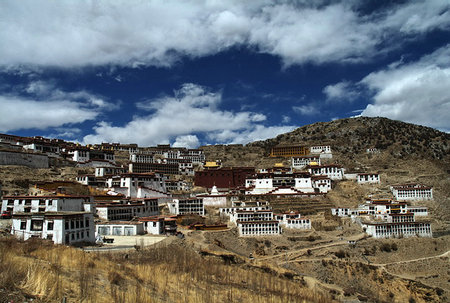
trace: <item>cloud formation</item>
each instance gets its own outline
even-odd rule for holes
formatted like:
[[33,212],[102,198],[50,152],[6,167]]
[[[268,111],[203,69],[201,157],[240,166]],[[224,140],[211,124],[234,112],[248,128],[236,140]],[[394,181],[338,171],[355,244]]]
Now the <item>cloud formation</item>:
[[373,99],[373,103],[368,105],[361,115],[366,116],[382,116],[394,119],[428,126],[440,129],[444,131],[450,131],[450,96],[448,92],[450,85],[450,45],[446,45],[430,54],[423,57],[418,61],[409,63],[398,62],[385,69],[370,74],[363,79],[361,83],[367,86],[374,94]]
[[[35,81],[30,83],[24,88],[14,89],[10,92],[6,93],[0,93],[0,111],[2,115],[0,122],[0,131],[5,132],[23,129],[29,129],[33,128],[43,130],[50,128],[78,124],[89,120],[93,120],[100,116],[102,111],[116,109],[120,106],[109,102],[100,96],[84,91],[77,91],[69,92],[63,91],[55,87],[53,83],[41,81]],[[62,132],[67,135],[76,133]]]
[[204,87],[191,83],[182,85],[180,89],[174,92],[174,96],[167,96],[139,103],[136,106],[142,111],[142,115],[136,116],[124,126],[115,126],[106,122],[100,122],[94,127],[95,133],[84,137],[84,143],[113,142],[133,142],[142,145],[153,145],[161,143],[170,143],[175,142],[176,146],[185,144],[192,147],[199,144],[198,134],[202,134],[214,143],[245,143],[259,139],[265,139],[278,134],[287,130],[292,130],[294,126],[273,127],[267,127],[262,124],[267,118],[264,114],[246,111],[236,112],[221,110],[220,105],[222,98],[221,92],[213,92]]
[[0,66],[7,67],[25,65],[51,67],[77,67],[95,65],[120,65],[137,67],[143,65],[170,66],[182,56],[197,57],[214,54],[234,46],[244,46],[259,52],[279,56],[285,65],[300,64],[307,62],[319,64],[329,62],[356,62],[369,60],[378,53],[388,50],[394,38],[397,46],[405,38],[411,39],[435,29],[448,29],[450,25],[449,1],[430,0],[426,1],[408,1],[403,4],[395,4],[369,15],[362,14],[358,9],[358,2],[339,1],[325,2],[317,1],[306,4],[287,1],[275,4],[271,1],[205,1],[189,0],[180,2],[175,0],[157,1],[67,1],[24,1],[8,0],[2,2],[0,13]]
[[345,101],[350,102],[354,100],[358,97],[359,93],[354,89],[352,87],[352,83],[348,81],[343,81],[332,85],[328,85],[323,89],[323,93],[327,96],[327,101],[335,102],[336,101]]

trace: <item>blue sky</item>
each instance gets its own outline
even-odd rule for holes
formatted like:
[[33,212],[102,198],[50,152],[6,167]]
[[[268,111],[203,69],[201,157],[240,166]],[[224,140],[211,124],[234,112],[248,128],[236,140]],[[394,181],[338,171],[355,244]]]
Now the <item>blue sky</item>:
[[244,143],[274,137],[306,124],[360,115],[385,117],[428,126],[448,132],[450,127],[450,0],[408,1],[160,1],[7,1],[2,2],[0,16],[0,132],[25,136],[41,135],[88,143],[110,142],[137,143],[142,146],[163,143],[192,147],[208,144]]

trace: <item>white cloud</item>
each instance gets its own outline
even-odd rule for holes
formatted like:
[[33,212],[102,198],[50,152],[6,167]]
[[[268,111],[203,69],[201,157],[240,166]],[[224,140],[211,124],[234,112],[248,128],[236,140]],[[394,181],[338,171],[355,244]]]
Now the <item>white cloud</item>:
[[196,57],[213,54],[233,46],[245,46],[258,51],[279,56],[286,65],[308,62],[321,63],[328,62],[365,61],[379,53],[381,44],[388,48],[394,43],[385,43],[395,39],[397,45],[406,37],[410,38],[437,28],[448,29],[450,24],[449,5],[447,1],[410,1],[403,4],[393,5],[372,15],[361,15],[357,8],[358,2],[352,6],[345,1],[329,4],[318,1],[305,4],[286,1],[275,4],[271,1],[205,1],[189,0],[180,2],[176,0],[156,1],[58,1],[2,1],[0,13],[0,64],[5,68],[12,66],[20,69],[23,65],[69,67],[93,65],[123,65],[137,67],[144,65],[169,66],[178,60],[181,55]]
[[312,104],[307,104],[309,105],[294,106],[293,108],[294,112],[296,112],[302,115],[315,115],[319,113],[319,111],[317,107]]
[[263,126],[260,123],[266,120],[266,116],[261,114],[247,111],[236,112],[220,110],[219,106],[222,100],[221,92],[211,92],[207,88],[193,84],[184,84],[180,89],[174,92],[174,96],[165,96],[160,98],[139,103],[138,108],[142,111],[142,115],[134,117],[132,121],[123,126],[114,126],[105,122],[100,122],[95,128],[95,133],[84,137],[84,143],[111,142],[135,142],[141,145],[152,145],[164,142],[174,142],[178,145],[183,144],[195,145],[199,143],[196,134],[203,134],[210,140],[214,142],[230,143],[237,137],[242,137],[241,141],[246,140],[250,141],[292,127],[288,126],[281,128]]
[[38,101],[30,99],[22,98],[15,96],[0,96],[0,111],[2,114],[0,121],[0,131],[5,132],[22,129],[26,129],[35,128],[43,130],[52,127],[81,123],[87,120],[92,120],[96,118],[98,113],[88,108],[83,107],[83,105],[77,102],[67,101]]
[[352,84],[347,81],[343,81],[338,83],[331,85],[326,86],[323,90],[323,92],[326,96],[327,97],[327,101],[345,101],[350,102],[354,100],[358,97],[359,93],[355,90],[352,88]]
[[176,137],[175,141],[172,145],[175,147],[176,147],[197,148],[200,144],[200,142],[197,136],[195,135],[182,135],[184,136],[180,136]]
[[13,92],[0,94],[0,110],[2,117],[0,120],[0,131],[6,132],[14,130],[35,128],[42,130],[50,128],[76,124],[95,119],[100,115],[102,111],[117,109],[121,103],[111,103],[106,101],[100,96],[92,94],[86,91],[77,91],[69,92],[63,91],[57,88],[53,82],[35,81],[29,83],[26,87],[16,87],[11,90]]
[[422,57],[419,61],[405,64],[395,64],[383,70],[369,74],[360,82],[373,91],[374,95],[373,100],[373,104],[369,104],[365,110],[360,114],[364,116],[384,116],[390,118],[423,125],[445,130],[450,128],[450,96],[448,92],[450,85],[450,45],[447,45],[426,56]]
[[290,123],[291,119],[291,117],[286,115],[283,115],[282,118],[282,123]]

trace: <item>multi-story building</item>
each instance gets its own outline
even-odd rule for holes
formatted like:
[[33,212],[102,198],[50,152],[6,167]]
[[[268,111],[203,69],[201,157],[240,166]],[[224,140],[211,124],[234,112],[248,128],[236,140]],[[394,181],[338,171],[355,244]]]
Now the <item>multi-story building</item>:
[[204,207],[203,200],[202,198],[190,198],[188,199],[173,199],[173,202],[168,203],[169,208],[169,212],[176,215],[195,214],[203,216],[205,213]]
[[320,165],[321,163],[320,157],[316,155],[307,155],[309,156],[293,157],[291,159],[291,167],[294,169],[301,169],[305,168],[305,167],[315,163],[315,164]]
[[298,229],[311,229],[311,222],[309,218],[304,217],[303,218],[299,212],[295,212],[291,211],[292,212],[286,212],[281,214],[277,214],[275,215],[275,219],[279,221],[281,225],[285,227],[285,228]]
[[252,211],[252,212],[264,210],[270,210],[271,208],[268,202],[262,202],[258,201],[252,202],[247,202],[235,201],[237,202],[232,202],[232,207],[219,208],[219,214],[222,216],[229,216],[234,213],[238,211]]
[[127,197],[132,198],[162,197],[168,197],[169,195],[166,188],[166,183],[167,177],[162,174],[155,172],[150,173],[127,173],[116,176],[112,176],[106,179],[107,186],[111,191],[122,194]]
[[[278,189],[292,189],[296,193],[303,193],[328,192],[328,185],[324,186],[322,191],[318,188],[313,187],[313,182],[310,174],[303,172],[288,172],[286,173],[258,173],[251,176],[246,179],[246,193],[251,195],[266,194],[270,193]],[[328,183],[323,177],[322,182],[315,182],[314,185],[321,185],[321,183],[325,183],[330,184],[330,190],[331,188],[331,181]]]
[[141,221],[144,225],[144,229],[148,234],[159,235],[163,234],[167,235],[171,235],[176,234],[177,230],[177,225],[175,217],[155,216],[153,217],[138,218],[140,223]]
[[85,212],[83,211],[93,212],[94,210],[93,198],[89,196],[63,196],[51,195],[49,196],[4,196],[2,203],[2,211],[8,211],[13,214],[18,213],[32,213],[55,212],[69,212],[73,211],[78,212]]
[[234,167],[230,168],[207,169],[202,171],[195,171],[195,177],[194,182],[195,186],[200,186],[208,188],[212,188],[213,186],[217,186],[217,188],[233,188],[237,187],[244,186],[247,176],[255,173],[255,169],[251,167]]
[[377,173],[360,173],[358,174],[357,175],[357,183],[360,184],[380,184],[380,175]]
[[417,213],[424,214],[423,208],[417,208],[411,207],[411,212],[406,202],[395,202],[389,199],[373,199],[355,209],[343,208],[332,209],[332,214],[343,217],[350,216],[356,221],[360,223],[366,233],[376,238],[407,237],[413,236],[428,237],[432,237],[431,226],[429,222],[417,222],[415,220]]
[[311,146],[310,149],[310,153],[313,154],[332,154],[331,147],[332,146],[326,145],[320,145],[318,146]]
[[239,221],[243,222],[252,221],[269,221],[273,220],[273,214],[272,210],[260,210],[248,211],[242,210],[238,210],[234,212],[229,215],[230,222],[235,223]]
[[311,165],[307,167],[309,172],[314,176],[324,175],[331,179],[332,180],[342,180],[344,176],[344,169],[342,166],[335,164],[331,164],[329,165]]
[[305,156],[309,154],[309,148],[304,146],[296,145],[277,145],[272,148],[270,155],[270,157],[296,157]]
[[432,187],[426,186],[421,184],[411,183],[409,184],[403,184],[395,185],[391,186],[391,190],[395,198],[395,199],[403,201],[426,200],[433,200],[433,191]]
[[130,144],[110,143],[102,143],[99,145],[94,145],[94,148],[99,150],[116,151],[126,151],[130,153],[137,153],[139,148],[138,149],[138,144]]
[[129,172],[132,173],[140,173],[159,172],[164,174],[173,175],[179,174],[179,165],[174,163],[170,164],[166,163],[129,163]]
[[144,224],[142,222],[128,221],[117,221],[115,222],[105,222],[96,224],[96,231],[97,235],[104,236],[108,235],[121,236],[130,236],[141,235],[145,232],[144,228]]
[[158,199],[154,198],[149,198],[145,199],[130,200],[108,201],[96,201],[96,212],[99,218],[109,221],[124,220],[130,220],[134,218],[143,217],[154,216],[159,214]]
[[93,243],[95,240],[93,213],[85,212],[77,212],[73,211],[69,212],[44,212],[22,213],[15,213],[13,216],[11,233],[18,238],[25,240],[34,237],[51,240],[56,244],[72,244]]
[[423,237],[432,237],[432,233],[431,226],[429,222],[368,222],[362,222],[361,224],[366,233],[370,235],[375,238],[387,238],[410,237],[414,236]]
[[107,151],[97,150],[91,149],[87,147],[79,146],[80,147],[75,147],[67,150],[68,155],[71,156],[71,159],[76,162],[83,163],[90,161],[96,161],[96,160],[100,162],[105,161],[115,164],[115,157],[113,151]]
[[238,230],[239,236],[248,237],[260,236],[281,235],[282,229],[280,226],[279,221],[275,220],[270,221],[238,221],[236,222]]

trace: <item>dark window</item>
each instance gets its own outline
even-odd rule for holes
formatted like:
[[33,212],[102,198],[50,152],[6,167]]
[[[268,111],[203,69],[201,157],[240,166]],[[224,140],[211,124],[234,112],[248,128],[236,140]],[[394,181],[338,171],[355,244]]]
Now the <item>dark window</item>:
[[26,223],[28,222],[24,221],[21,221],[20,228],[22,230],[26,230]]
[[47,225],[47,230],[53,230],[54,226],[54,222],[48,222]]
[[42,231],[43,227],[43,220],[31,220],[31,230],[34,231]]

